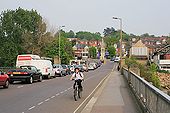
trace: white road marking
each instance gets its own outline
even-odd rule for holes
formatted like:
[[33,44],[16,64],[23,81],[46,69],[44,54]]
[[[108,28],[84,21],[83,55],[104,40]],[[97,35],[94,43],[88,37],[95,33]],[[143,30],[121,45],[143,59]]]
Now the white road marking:
[[21,88],[25,86],[19,86],[16,88]]
[[33,106],[28,109],[29,110],[31,110],[35,108],[35,106]]
[[56,96],[59,96],[61,94],[57,93]]
[[51,99],[49,98],[44,101],[46,102],[50,100]]
[[[93,96],[93,94],[97,89],[100,85],[101,83],[102,85],[102,83],[111,73],[111,72],[105,76],[98,84],[95,88],[90,94],[90,96],[89,94],[87,98],[86,96],[86,99],[77,107],[73,113],[76,113],[81,106],[88,100],[88,97],[89,99],[92,94]],[[92,77],[90,77],[87,79],[85,80],[91,79],[89,78],[94,78]]]
[[56,97],[54,96],[52,96],[51,99]]
[[45,102],[41,102],[36,105],[40,105],[44,103]]

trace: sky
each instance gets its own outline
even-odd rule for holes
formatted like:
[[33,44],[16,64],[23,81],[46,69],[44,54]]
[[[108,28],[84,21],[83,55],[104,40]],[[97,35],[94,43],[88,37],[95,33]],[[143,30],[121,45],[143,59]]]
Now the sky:
[[44,19],[48,24],[48,29],[58,29],[59,26],[66,26],[62,29],[66,31],[73,30],[74,32],[83,31],[98,32],[103,33],[103,30],[107,27],[114,27],[115,29],[119,29],[120,22],[117,20],[113,20],[112,17],[117,17],[122,18],[123,24],[123,31],[129,34],[142,35],[140,34],[148,33],[152,35],[161,36],[170,36],[170,0],[0,0],[0,12],[9,9],[13,10],[19,7],[30,10],[31,9],[35,9]]

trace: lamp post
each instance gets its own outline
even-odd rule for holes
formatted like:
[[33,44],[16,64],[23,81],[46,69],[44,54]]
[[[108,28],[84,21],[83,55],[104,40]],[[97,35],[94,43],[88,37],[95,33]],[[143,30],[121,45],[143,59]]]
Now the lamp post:
[[60,50],[61,50],[60,46],[61,34],[60,32],[62,31],[60,30],[66,26],[59,26],[59,60],[59,64],[61,64],[60,55],[61,57],[61,51]]
[[120,71],[122,68],[122,18],[113,17],[113,19],[119,20],[120,22]]

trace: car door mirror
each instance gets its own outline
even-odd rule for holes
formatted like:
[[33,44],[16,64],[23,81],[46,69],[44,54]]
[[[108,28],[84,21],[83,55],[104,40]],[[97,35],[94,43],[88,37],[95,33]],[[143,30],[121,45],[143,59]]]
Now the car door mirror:
[[2,72],[1,71],[1,75],[4,75],[6,73]]

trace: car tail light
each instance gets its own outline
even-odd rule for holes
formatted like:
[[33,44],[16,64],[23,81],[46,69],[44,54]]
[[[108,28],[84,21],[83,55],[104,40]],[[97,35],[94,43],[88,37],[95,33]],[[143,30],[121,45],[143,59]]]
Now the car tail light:
[[13,73],[11,72],[6,73],[10,75]]
[[21,74],[29,74],[26,72],[21,72]]

